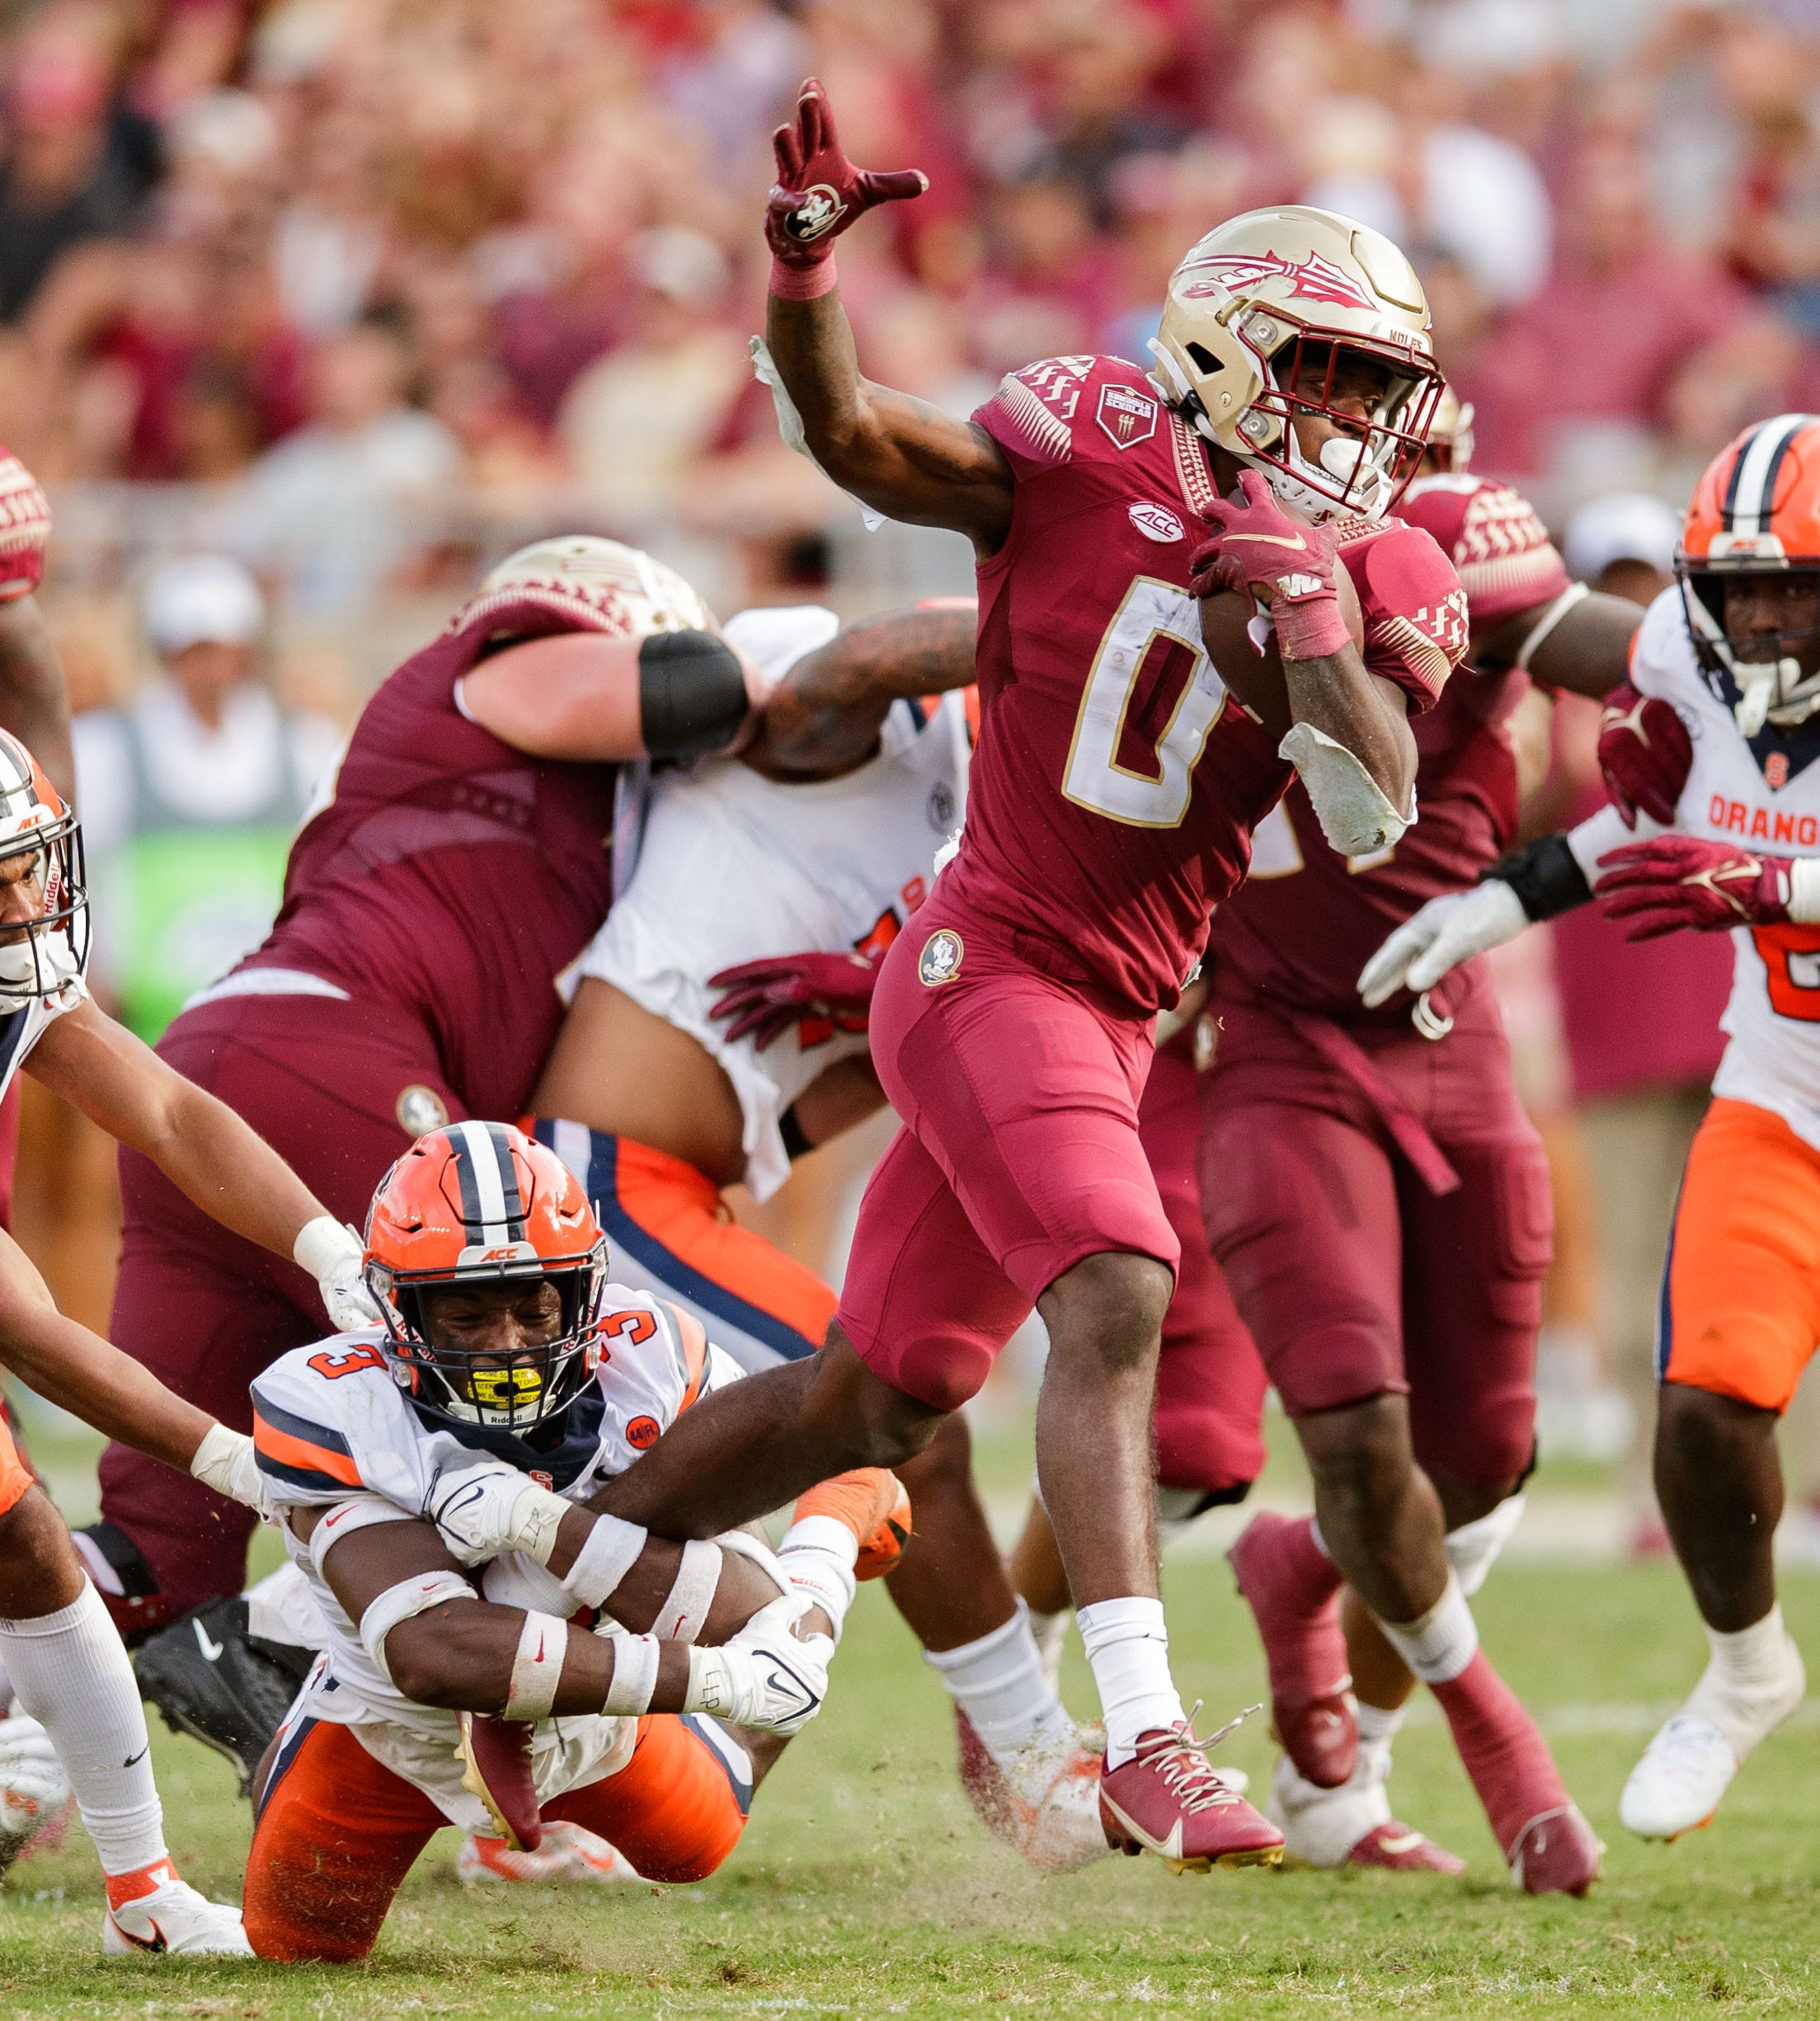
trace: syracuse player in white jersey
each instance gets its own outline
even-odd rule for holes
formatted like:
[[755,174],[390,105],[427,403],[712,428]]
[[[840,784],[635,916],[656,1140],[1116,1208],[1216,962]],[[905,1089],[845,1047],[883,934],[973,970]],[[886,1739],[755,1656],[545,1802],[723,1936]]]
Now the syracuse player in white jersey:
[[1726,448],[1703,475],[1686,519],[1676,585],[1652,605],[1637,639],[1629,685],[1612,697],[1601,729],[1600,758],[1615,806],[1502,864],[1475,891],[1437,899],[1386,942],[1361,980],[1368,1002],[1400,983],[1426,989],[1463,958],[1592,895],[1637,939],[1681,928],[1732,933],[1735,981],[1722,1025],[1729,1039],[1681,1183],[1658,1307],[1656,1492],[1711,1644],[1709,1663],[1686,1703],[1656,1735],[1625,1787],[1620,1815],[1641,1836],[1668,1840],[1710,1819],[1742,1759],[1800,1703],[1805,1672],[1777,1603],[1771,1545],[1784,1499],[1774,1429],[1820,1338],[1820,417],[1795,413],[1757,424]]
[[247,1879],[247,1932],[263,1958],[345,1962],[370,1950],[399,1882],[444,1823],[501,1830],[526,1849],[575,1824],[611,1837],[647,1879],[690,1881],[712,1871],[741,1836],[753,1788],[776,1752],[756,1734],[794,1734],[819,1709],[861,1539],[835,1519],[799,1515],[777,1555],[745,1534],[677,1545],[581,1506],[601,1480],[623,1470],[698,1398],[741,1373],[690,1317],[661,1299],[606,1281],[607,1247],[581,1185],[553,1152],[503,1124],[462,1121],[421,1137],[386,1175],[368,1220],[368,1269],[385,1325],[290,1351],[253,1384],[257,1464],[323,1624],[323,1651],[262,1765]]

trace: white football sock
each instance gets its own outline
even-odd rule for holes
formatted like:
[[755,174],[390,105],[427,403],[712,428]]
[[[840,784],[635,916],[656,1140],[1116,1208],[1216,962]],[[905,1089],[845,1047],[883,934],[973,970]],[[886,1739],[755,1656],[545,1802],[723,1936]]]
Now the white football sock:
[[1359,1699],[1355,1705],[1359,1746],[1359,1764],[1352,1782],[1369,1781],[1380,1785],[1388,1781],[1394,1738],[1406,1717],[1406,1706],[1392,1708],[1378,1708]]
[[1128,1596],[1078,1608],[1076,1616],[1086,1654],[1098,1689],[1107,1731],[1107,1766],[1116,1769],[1131,1758],[1142,1733],[1185,1723],[1186,1715],[1169,1671],[1167,1629],[1160,1600]]
[[1040,1734],[1071,1732],[1071,1724],[1044,1670],[1041,1652],[1032,1633],[1029,1610],[1020,1598],[1013,1617],[985,1636],[948,1652],[925,1652],[925,1660],[938,1671],[955,1700],[999,1766]]
[[81,1814],[106,1874],[130,1873],[167,1858],[159,1802],[149,1758],[149,1737],[132,1668],[121,1640],[94,1586],[86,1582],[78,1600],[54,1614],[24,1619],[0,1619],[0,1643],[21,1708],[44,1725],[68,1774]]
[[1712,1652],[1709,1664],[1683,1709],[1709,1720],[1725,1737],[1741,1760],[1787,1713],[1804,1692],[1804,1671],[1798,1650],[1785,1630],[1779,1602],[1762,1619],[1743,1630],[1729,1633],[1705,1629]]
[[1379,1620],[1385,1634],[1417,1676],[1431,1685],[1447,1683],[1464,1673],[1479,1647],[1477,1627],[1456,1576],[1451,1568],[1443,1592],[1433,1606],[1417,1621],[1399,1624]]

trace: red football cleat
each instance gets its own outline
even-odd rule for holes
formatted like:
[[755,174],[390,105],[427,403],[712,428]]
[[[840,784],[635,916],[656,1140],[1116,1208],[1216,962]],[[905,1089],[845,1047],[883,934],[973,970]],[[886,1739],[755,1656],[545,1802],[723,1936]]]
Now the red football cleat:
[[1583,1897],[1599,1878],[1604,1845],[1576,1805],[1571,1803],[1533,1817],[1517,1835],[1507,1854],[1512,1878],[1530,1895],[1559,1892]]
[[1222,1782],[1207,1760],[1207,1751],[1237,1725],[1234,1720],[1206,1741],[1198,1740],[1186,1720],[1179,1726],[1144,1734],[1131,1761],[1103,1772],[1099,1788],[1101,1823],[1108,1845],[1133,1857],[1147,1849],[1164,1859],[1175,1872],[1280,1864],[1285,1844],[1282,1833]]
[[1357,1760],[1357,1722],[1338,1607],[1339,1573],[1311,1543],[1306,1519],[1292,1519],[1266,1512],[1255,1516],[1228,1553],[1239,1591],[1252,1609],[1267,1657],[1272,1697],[1272,1731],[1303,1779],[1319,1788],[1337,1788],[1350,1779]]
[[532,1776],[531,1724],[477,1713],[461,1714],[461,1737],[455,1753],[463,1766],[463,1786],[479,1798],[511,1850],[534,1853],[540,1848],[544,1835],[540,1808]]
[[1358,1840],[1347,1854],[1347,1864],[1399,1871],[1427,1871],[1453,1876],[1465,1872],[1465,1861],[1398,1820],[1392,1819],[1372,1827]]

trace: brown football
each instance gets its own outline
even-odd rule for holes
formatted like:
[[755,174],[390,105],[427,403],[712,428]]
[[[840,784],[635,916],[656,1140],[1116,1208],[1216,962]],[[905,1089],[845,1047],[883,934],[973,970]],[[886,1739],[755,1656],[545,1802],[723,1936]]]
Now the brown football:
[[[1273,633],[1261,656],[1249,638],[1247,627],[1254,609],[1251,598],[1226,590],[1199,600],[1202,638],[1212,664],[1228,689],[1263,723],[1275,741],[1288,732],[1291,722],[1280,656]],[[1364,637],[1362,614],[1357,591],[1343,565],[1337,571],[1338,599],[1341,613],[1355,644],[1362,649]]]

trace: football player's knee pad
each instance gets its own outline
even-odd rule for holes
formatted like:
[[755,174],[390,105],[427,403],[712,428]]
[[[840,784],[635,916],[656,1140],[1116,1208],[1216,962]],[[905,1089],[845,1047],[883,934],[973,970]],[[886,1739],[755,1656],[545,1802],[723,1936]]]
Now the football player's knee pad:
[[641,737],[651,758],[687,761],[725,749],[738,733],[750,707],[744,670],[735,651],[717,634],[697,630],[656,632],[642,640],[638,652]]
[[1521,1520],[1527,1499],[1520,1491],[1507,1497],[1484,1516],[1448,1531],[1444,1539],[1446,1550],[1463,1594],[1470,1598],[1482,1586],[1499,1553]]
[[404,1622],[455,1600],[477,1600],[478,1597],[468,1581],[451,1571],[438,1571],[401,1582],[379,1593],[363,1612],[360,1624],[360,1640],[374,1664],[388,1682],[393,1682],[385,1652],[386,1638],[393,1630]]

